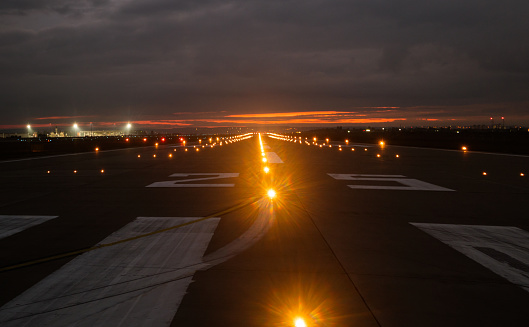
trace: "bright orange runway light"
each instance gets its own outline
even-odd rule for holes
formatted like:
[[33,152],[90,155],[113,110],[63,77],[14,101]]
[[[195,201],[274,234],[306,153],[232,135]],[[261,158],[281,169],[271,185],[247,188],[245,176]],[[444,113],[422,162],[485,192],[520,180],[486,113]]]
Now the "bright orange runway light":
[[299,317],[294,320],[294,327],[307,327],[307,326],[303,318],[302,318]]

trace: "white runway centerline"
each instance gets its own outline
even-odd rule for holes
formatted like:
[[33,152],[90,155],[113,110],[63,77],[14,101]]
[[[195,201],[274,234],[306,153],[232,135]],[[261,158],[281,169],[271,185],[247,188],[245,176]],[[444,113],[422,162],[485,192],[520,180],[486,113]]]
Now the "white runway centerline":
[[18,215],[0,215],[0,239],[4,238],[22,231],[31,227],[38,225],[47,221],[59,217],[57,216],[40,216]]
[[[176,229],[88,252],[74,259],[5,305],[0,310],[0,325],[5,326],[169,326],[185,293],[195,271],[206,266],[201,260],[220,218],[212,218]],[[160,217],[139,217],[104,240],[99,244],[106,244],[192,221],[198,218]]]
[[529,292],[529,233],[516,227],[500,226],[485,226],[463,225],[416,223],[410,223],[425,232],[434,237],[513,283]]

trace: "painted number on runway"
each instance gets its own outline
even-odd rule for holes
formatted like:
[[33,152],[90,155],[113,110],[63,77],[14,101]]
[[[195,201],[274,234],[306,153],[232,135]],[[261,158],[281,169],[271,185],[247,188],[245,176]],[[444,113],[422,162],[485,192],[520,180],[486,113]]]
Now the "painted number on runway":
[[390,184],[395,182],[401,185],[379,185],[359,184],[349,185],[347,186],[353,189],[389,190],[398,190],[431,191],[454,191],[454,190],[442,187],[429,183],[415,179],[410,178],[406,178],[406,176],[400,175],[384,175],[362,174],[333,174],[329,173],[328,175],[338,180],[365,181]]
[[520,286],[527,291],[529,291],[529,233],[516,227],[502,226],[486,226],[464,225],[417,223],[409,223],[444,243],[516,285]]
[[239,177],[239,173],[176,173],[169,176],[170,177],[182,177],[201,176],[199,177],[187,178],[183,179],[164,181],[156,182],[146,186],[147,187],[168,187],[189,188],[212,187],[234,187],[234,184],[230,184],[208,183],[195,183],[207,180],[214,180],[221,179],[234,178]]

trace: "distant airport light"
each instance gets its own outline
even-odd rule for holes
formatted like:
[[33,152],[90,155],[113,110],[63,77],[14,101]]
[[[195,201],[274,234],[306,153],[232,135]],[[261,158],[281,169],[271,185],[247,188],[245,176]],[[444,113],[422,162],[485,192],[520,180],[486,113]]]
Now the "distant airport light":
[[351,151],[355,151],[355,149],[353,148],[351,148]]
[[143,141],[146,142],[147,140],[147,138],[144,138]]
[[261,154],[264,158],[265,154],[264,151],[263,153],[262,151]]
[[367,147],[366,149],[365,147],[364,151],[368,151]]
[[46,172],[49,174],[52,172],[49,170]]
[[161,138],[161,142],[165,142],[165,138]]
[[265,173],[269,173],[270,170],[269,167],[264,167],[264,171]]
[[484,171],[482,174],[484,176],[488,175],[486,174],[488,173]]
[[99,172],[104,173],[104,169],[100,169],[102,170]]
[[198,148],[196,148],[196,152],[197,152],[201,149]]
[[377,157],[380,158],[382,156],[379,154],[377,154]]
[[153,156],[155,159],[156,155],[156,154],[154,154]]
[[131,123],[129,123],[126,125],[127,129],[130,129],[131,127]]
[[141,156],[139,153],[137,157],[140,158]]
[[188,150],[186,147],[184,151],[187,152]]
[[461,149],[464,151],[467,151],[469,149],[465,146],[464,145]]
[[97,147],[96,146],[95,151],[99,151],[99,147]]
[[264,156],[262,159],[262,162],[266,163],[267,161],[267,160]]
[[395,154],[397,155],[394,157],[399,158],[399,154]]
[[78,128],[78,124],[76,123],[74,123],[73,128],[76,129]]
[[267,192],[268,197],[271,199],[272,199],[276,197],[276,193],[273,189],[269,189]]
[[170,159],[172,156],[172,154],[169,154]]
[[29,123],[27,126],[28,129],[31,129],[31,125]]
[[126,138],[125,141],[128,142],[129,142],[129,138]]
[[175,147],[174,152],[176,152],[176,148]]
[[315,142],[318,140],[316,139],[318,138],[314,137],[313,140]]
[[158,143],[155,143],[155,146],[158,146]]
[[76,174],[77,172],[77,170],[74,170],[73,173]]
[[345,142],[347,144],[350,142],[348,141],[350,140],[346,139]]
[[342,148],[340,146],[339,151],[342,151]]
[[384,146],[385,145],[384,141],[380,141],[379,144],[380,146]]
[[520,176],[523,177],[525,176],[524,173],[520,173]]

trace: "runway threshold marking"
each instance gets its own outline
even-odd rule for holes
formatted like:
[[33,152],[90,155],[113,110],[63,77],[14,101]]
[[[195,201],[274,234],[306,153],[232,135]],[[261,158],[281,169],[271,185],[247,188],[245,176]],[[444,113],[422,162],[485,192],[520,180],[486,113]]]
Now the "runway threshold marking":
[[21,215],[0,215],[0,239],[4,238],[22,231],[34,226],[38,225],[47,221],[59,217],[57,216],[43,216]]
[[[70,326],[76,324],[91,326],[138,326],[142,325],[159,326],[169,326],[183,297],[195,271],[203,267],[202,258],[220,218],[211,218],[147,238],[138,238],[131,242],[86,253],[77,257],[5,305],[0,310],[0,325],[5,326],[35,325],[48,326]],[[179,224],[191,223],[198,218],[189,217],[139,217],[101,242],[102,244],[115,242],[121,239],[131,238]]]
[[390,185],[364,185],[360,184],[346,185],[353,189],[389,190],[398,190],[431,191],[454,191],[454,190],[446,188],[422,181],[417,179],[407,178],[403,175],[387,175],[365,174],[340,174],[328,173],[328,175],[335,179],[340,180],[365,181],[388,182],[388,183],[395,182],[401,184],[400,186]]
[[165,181],[155,182],[146,186],[147,187],[160,187],[185,188],[192,187],[196,188],[205,187],[234,187],[235,184],[218,184],[212,183],[208,184],[200,183],[187,183],[190,182],[194,182],[208,180],[224,179],[229,178],[234,178],[239,177],[239,173],[175,173],[168,176],[170,177],[178,177],[201,176],[211,176],[209,177],[202,177],[185,179]]
[[489,226],[445,224],[413,223],[409,223],[444,243],[514,284],[529,292],[529,232],[516,227],[504,226]]

